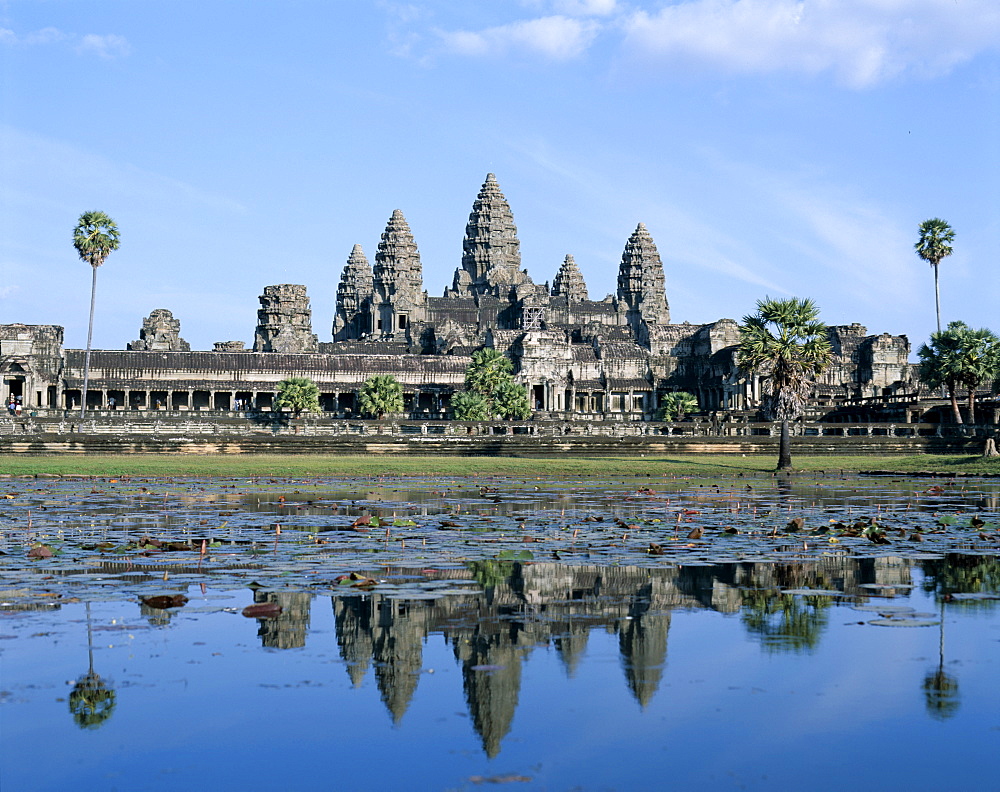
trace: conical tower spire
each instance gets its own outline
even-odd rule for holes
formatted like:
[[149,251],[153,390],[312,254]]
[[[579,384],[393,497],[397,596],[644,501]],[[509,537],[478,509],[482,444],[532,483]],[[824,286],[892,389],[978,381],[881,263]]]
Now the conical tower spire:
[[384,302],[391,300],[397,295],[404,296],[413,302],[422,291],[422,267],[418,250],[409,226],[402,212],[394,210],[378,245],[373,273],[375,290]]
[[669,324],[669,307],[665,290],[665,280],[662,262],[653,239],[643,223],[639,223],[636,229],[629,238],[622,256],[618,279],[617,297],[631,315],[629,324],[635,326],[639,320],[648,324]]
[[462,268],[455,273],[454,292],[461,295],[492,294],[505,298],[511,287],[530,281],[526,273],[522,272],[519,242],[510,206],[500,188],[493,173],[489,173],[477,196],[470,214],[463,243]]
[[583,277],[578,268],[572,255],[567,254],[555,277],[551,292],[552,296],[565,296],[571,301],[583,301],[588,299],[588,291]]
[[374,294],[374,279],[373,272],[360,244],[355,244],[343,270],[337,292],[336,310],[334,319],[333,332],[334,341],[346,340],[360,337],[366,328],[360,326],[360,314],[364,301]]

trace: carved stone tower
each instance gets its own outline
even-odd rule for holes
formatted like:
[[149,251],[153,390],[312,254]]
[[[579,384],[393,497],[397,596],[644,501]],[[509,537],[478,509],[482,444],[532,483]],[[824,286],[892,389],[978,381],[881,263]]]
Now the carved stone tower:
[[666,295],[663,265],[653,239],[644,225],[640,222],[626,244],[619,271],[617,295],[619,310],[625,314],[625,321],[632,329],[637,339],[645,343],[650,326],[667,325],[670,320],[669,307]]
[[333,325],[333,341],[356,339],[371,331],[369,314],[362,311],[366,301],[370,304],[374,294],[374,278],[373,271],[360,245],[356,243],[343,270],[337,292],[336,310]]
[[466,228],[461,269],[456,270],[452,290],[446,290],[446,296],[471,296],[487,293],[504,299],[508,296],[512,288],[532,281],[522,270],[519,243],[511,209],[493,174],[489,173],[475,201]]
[[254,352],[301,353],[318,352],[318,339],[311,331],[311,310],[305,286],[284,284],[265,287],[264,292],[259,298],[262,307],[258,310],[258,323],[255,335]]
[[186,352],[190,351],[190,345],[179,336],[180,322],[172,316],[172,312],[166,309],[155,309],[143,321],[143,325],[139,334],[139,340],[127,344],[127,349],[135,351],[179,351]]
[[374,272],[374,298],[379,304],[375,310],[374,325],[375,333],[387,338],[399,333],[405,334],[410,322],[423,322],[426,317],[426,294],[423,290],[421,260],[413,235],[402,212],[397,209],[393,213],[381,238],[376,252]]
[[584,301],[589,299],[586,285],[582,275],[576,264],[573,256],[568,254],[555,277],[551,292],[552,296],[564,296],[571,301]]

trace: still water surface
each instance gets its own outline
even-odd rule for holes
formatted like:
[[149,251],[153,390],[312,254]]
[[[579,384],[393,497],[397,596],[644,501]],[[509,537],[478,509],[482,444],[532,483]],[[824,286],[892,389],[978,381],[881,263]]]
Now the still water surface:
[[[996,483],[947,490],[909,481],[892,488],[839,479],[781,488],[767,481],[573,487],[492,481],[485,489],[427,484],[365,490],[366,499],[323,483],[226,494],[220,481],[166,485],[12,483],[0,508],[5,527],[0,564],[0,787],[6,792],[57,790],[303,789],[438,790],[497,788],[544,790],[744,789],[767,790],[998,789],[993,760],[1000,748],[1000,567],[995,540]],[[824,526],[873,516],[893,530],[887,546],[844,530]],[[141,531],[196,548],[167,552],[136,540]],[[385,528],[348,531],[359,515],[382,515]],[[337,579],[351,569],[373,578],[363,589]],[[155,608],[141,599],[183,594],[176,607]],[[28,561],[27,548],[45,541],[57,554]],[[271,603],[267,619],[243,616],[244,607]],[[812,531],[784,525],[801,514]],[[648,552],[654,541],[666,548],[664,557]]]

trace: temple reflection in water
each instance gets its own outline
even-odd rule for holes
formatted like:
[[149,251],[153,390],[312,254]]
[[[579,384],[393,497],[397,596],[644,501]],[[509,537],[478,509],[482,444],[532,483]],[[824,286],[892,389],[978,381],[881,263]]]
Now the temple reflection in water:
[[[481,561],[464,568],[437,570],[432,579],[464,581],[469,593],[450,592],[434,598],[415,588],[413,598],[374,591],[332,597],[338,647],[353,685],[359,687],[371,670],[392,722],[399,723],[411,703],[423,669],[423,646],[429,635],[440,634],[450,646],[461,669],[467,708],[487,756],[496,757],[519,703],[523,663],[536,647],[553,647],[571,677],[581,662],[592,629],[617,633],[624,682],[639,705],[645,707],[657,693],[666,666],[671,615],[675,609],[707,609],[740,616],[752,640],[758,640],[765,651],[811,651],[821,638],[832,596],[783,594],[785,588],[836,590],[849,598],[868,599],[875,584],[882,593],[911,588],[911,562],[894,557],[864,558],[833,556],[802,563],[744,563],[660,568]],[[308,630],[311,593],[255,591],[255,602],[276,602],[283,607],[279,617],[261,620],[259,632],[263,647],[281,649],[304,647]],[[388,569],[394,579],[427,579],[427,570]]]

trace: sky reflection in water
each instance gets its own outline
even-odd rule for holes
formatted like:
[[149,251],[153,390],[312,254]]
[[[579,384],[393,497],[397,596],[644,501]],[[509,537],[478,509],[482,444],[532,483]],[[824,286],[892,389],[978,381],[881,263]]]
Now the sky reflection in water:
[[[507,563],[490,570],[487,589],[465,583],[466,593],[425,594],[419,599],[365,592],[337,598],[302,592],[201,589],[200,585],[163,586],[191,597],[181,610],[157,611],[133,602],[101,601],[90,604],[94,672],[115,692],[114,710],[101,724],[81,729],[69,710],[72,684],[88,671],[87,607],[69,602],[57,610],[3,612],[0,624],[3,676],[3,790],[272,789],[474,789],[491,779],[518,789],[623,790],[704,787],[715,789],[939,789],[993,786],[992,756],[1000,745],[1000,695],[996,684],[1000,626],[994,599],[951,597],[958,590],[996,591],[995,558],[953,556],[947,561],[830,558],[809,564],[751,563],[664,569]],[[237,613],[245,605],[270,599],[284,606],[278,619],[253,620]],[[779,590],[835,586],[846,595],[779,594]],[[885,615],[923,626],[876,626],[868,623]]]

